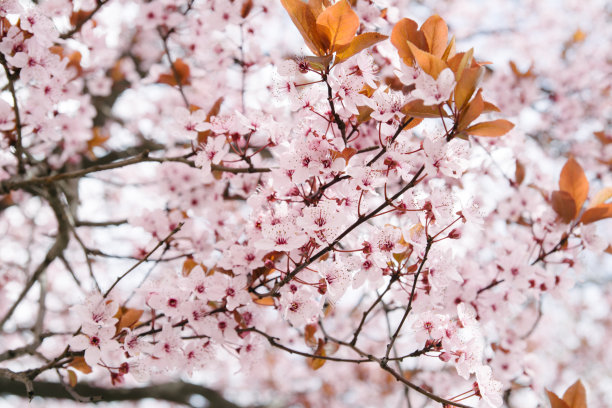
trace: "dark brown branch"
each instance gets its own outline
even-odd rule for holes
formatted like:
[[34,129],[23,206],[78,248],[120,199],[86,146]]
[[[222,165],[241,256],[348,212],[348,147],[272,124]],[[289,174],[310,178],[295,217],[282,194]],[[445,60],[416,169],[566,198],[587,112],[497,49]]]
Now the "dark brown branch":
[[360,217],[331,243],[327,246],[315,254],[303,263],[298,265],[294,270],[286,275],[279,284],[277,284],[270,294],[276,294],[280,288],[289,282],[301,271],[325,254],[330,251],[346,236],[361,224],[372,218],[407,191],[412,188],[418,183],[420,175],[424,170],[424,166],[421,166],[410,182],[405,185],[402,189],[393,196],[385,201],[375,209],[368,214]]
[[95,8],[84,18],[77,22],[74,28],[66,33],[61,35],[60,38],[64,40],[71,38],[75,34],[79,32],[83,26],[85,24],[92,19],[95,14],[100,10],[100,8],[110,0],[97,0]]
[[123,220],[109,221],[102,222],[86,221],[75,221],[74,226],[77,227],[98,227],[117,226],[128,223],[127,219],[121,219]]
[[[209,408],[239,408],[241,407],[224,398],[219,392],[203,386],[180,381],[173,383],[163,383],[145,387],[129,388],[109,388],[99,387],[85,383],[79,383],[72,389],[79,395],[91,402],[136,401],[148,398],[188,405],[192,396],[199,395],[207,399]],[[42,381],[37,381],[33,383],[33,395],[44,398],[67,399],[74,399],[61,383]],[[25,390],[17,379],[7,379],[0,375],[0,395],[25,395]]]
[[49,188],[48,201],[56,217],[58,226],[57,236],[54,243],[47,253],[43,260],[32,274],[26,283],[20,294],[0,322],[0,331],[9,319],[35,283],[46,269],[55,259],[61,255],[68,244],[69,238],[69,221],[63,205],[55,188]]
[[402,122],[391,139],[387,146],[382,147],[381,151],[379,151],[377,155],[369,161],[366,165],[369,166],[376,162],[377,160],[387,152],[388,146],[389,145],[393,143],[399,135],[414,119],[415,118],[410,118],[404,122]]
[[428,236],[427,238],[427,242],[422,261],[421,262],[416,273],[415,272],[413,283],[411,290],[410,296],[407,307],[403,316],[387,347],[384,359],[382,361],[385,365],[389,358],[390,353],[397,338],[409,314],[412,309],[412,302],[413,302],[416,290],[416,286],[418,279],[427,259],[430,250],[433,243],[433,238]]
[[[182,157],[171,157],[161,158],[149,157],[148,152],[144,152],[139,155],[128,159],[110,163],[97,165],[70,172],[66,172],[48,176],[36,177],[21,180],[17,179],[10,179],[0,183],[0,194],[6,193],[12,190],[22,189],[36,185],[43,185],[52,183],[56,181],[83,177],[88,174],[92,173],[120,168],[135,164],[147,162],[156,162],[160,163],[167,162],[180,162],[195,168],[194,162]],[[236,174],[241,173],[256,173],[271,172],[270,168],[236,168],[212,164],[210,168],[214,171],[229,172]]]
[[538,258],[531,263],[532,266],[539,262],[544,261],[545,258],[553,253],[557,252],[560,249],[566,244],[573,230],[576,226],[578,224],[574,224],[570,229],[568,233],[563,235],[559,242],[550,250],[546,252],[543,251],[543,248]]
[[8,88],[11,94],[13,101],[13,105],[15,120],[15,127],[16,135],[15,146],[19,172],[21,174],[25,173],[25,167],[23,161],[24,150],[22,143],[22,127],[18,103],[14,82],[16,78],[11,74],[4,54],[0,53],[0,63],[3,67],[8,81]]
[[173,76],[186,108],[189,109],[190,105],[184,91],[182,83],[181,77],[176,68],[172,59],[168,45],[168,38],[171,32],[167,32],[164,36],[164,34],[161,27],[158,27],[158,32],[162,41],[165,54],[167,56]]
[[345,144],[347,143],[346,130],[346,125],[344,121],[340,117],[337,113],[335,109],[335,105],[333,100],[332,89],[327,80],[327,74],[323,75],[324,83],[326,83],[328,96],[328,102],[330,107],[331,113],[335,123],[339,129],[341,133],[341,137]]
[[453,406],[461,408],[472,408],[460,403],[445,399],[434,394],[413,383],[407,379],[400,373],[389,366],[385,360],[376,357],[369,353],[367,353],[359,348],[346,342],[333,338],[326,334],[329,339],[336,342],[341,345],[349,347],[355,351],[359,355],[379,364],[381,368],[391,374],[396,380],[401,382],[406,386],[435,401],[440,403],[444,406]]
[[380,294],[370,307],[365,311],[364,311],[360,322],[357,328],[354,332],[352,339],[350,342],[351,345],[355,345],[357,341],[359,335],[365,323],[367,317],[372,311],[382,300],[384,296],[390,289],[392,285],[396,280],[394,277],[392,277],[384,291]]
[[265,337],[269,344],[276,348],[289,352],[291,354],[295,354],[315,359],[319,359],[339,362],[356,363],[367,363],[372,361],[369,359],[351,359],[329,356],[321,356],[310,353],[304,352],[290,348],[279,343],[277,338],[271,336],[266,333],[259,330],[255,328],[248,328],[239,331],[244,332],[254,332]]

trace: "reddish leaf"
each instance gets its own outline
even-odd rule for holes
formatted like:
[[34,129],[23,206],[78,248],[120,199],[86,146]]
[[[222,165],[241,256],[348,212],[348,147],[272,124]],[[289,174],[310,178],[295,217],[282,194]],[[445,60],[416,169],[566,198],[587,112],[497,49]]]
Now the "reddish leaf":
[[597,206],[597,205],[605,203],[605,202],[611,198],[612,198],[612,187],[606,187],[598,192],[590,201],[590,203],[589,207]]
[[372,118],[370,116],[373,111],[373,109],[367,106],[359,106],[357,107],[359,114],[357,117],[357,124],[360,124],[365,122]]
[[525,168],[523,164],[520,161],[516,160],[515,177],[515,181],[517,185],[519,185],[523,182],[525,175]]
[[314,336],[317,330],[317,324],[309,324],[305,326],[305,342],[307,346],[313,348],[317,347],[318,343],[317,339]]
[[249,14],[251,11],[253,7],[253,1],[251,0],[245,0],[242,5],[240,14],[241,18],[246,18]]
[[408,46],[414,58],[423,71],[435,79],[437,79],[439,75],[444,69],[448,68],[447,64],[440,58],[432,54],[422,50],[412,43],[408,41]]
[[426,39],[429,48],[429,52],[437,57],[442,57],[446,50],[448,38],[448,27],[442,18],[437,15],[433,15],[424,22],[421,29]]
[[85,21],[90,18],[90,15],[94,12],[91,10],[87,11],[81,10],[77,10],[79,11],[73,11],[71,15],[69,20],[71,25],[74,26],[78,26],[76,25],[81,24]]
[[331,156],[334,161],[338,158],[343,158],[345,161],[347,165],[348,165],[350,158],[356,154],[357,153],[357,149],[351,148],[346,148],[341,152],[340,152],[332,150],[331,152]]
[[469,68],[465,69],[457,81],[457,84],[455,88],[455,103],[458,109],[463,109],[463,108],[471,98],[476,90],[481,79],[484,73],[484,68],[480,67],[473,68]]
[[450,58],[451,58],[456,54],[455,47],[455,36],[453,36],[447,46],[441,58],[445,61],[446,61]]
[[77,384],[77,377],[76,373],[72,370],[67,370],[68,376],[69,385],[74,388]]
[[466,68],[470,68],[473,56],[473,48],[466,52],[457,54],[451,58],[448,62],[449,67],[452,69],[455,74],[456,79],[458,82],[461,78]]
[[316,18],[311,9],[308,5],[300,0],[281,0],[281,3],[288,13],[294,24],[298,29],[306,44],[314,54],[320,56],[325,55],[328,46],[321,37],[317,29],[316,22]]
[[492,103],[485,101],[484,102],[484,107],[483,112],[501,112],[501,111],[497,106]]
[[128,328],[132,329],[138,322],[143,313],[143,310],[127,308],[121,308],[114,317],[120,318],[116,325],[116,330],[118,334],[123,328]]
[[326,39],[329,46],[329,54],[349,44],[355,35],[360,25],[359,18],[353,10],[347,0],[342,0],[325,9],[316,19],[316,24],[318,32]]
[[466,133],[477,136],[498,137],[504,135],[514,127],[514,124],[506,120],[502,119],[498,119],[493,121],[481,122],[470,127],[465,130]]
[[[313,370],[317,370],[323,366],[325,364],[326,360],[313,357],[309,359],[309,365]],[[318,339],[318,345],[316,350],[314,354],[316,356],[321,356],[325,357],[326,356],[325,347],[325,343],[322,339]]]
[[468,104],[466,109],[462,111],[460,115],[459,122],[457,128],[460,131],[468,127],[471,122],[472,122],[480,116],[484,109],[484,103],[481,94],[481,90],[479,90],[474,99]]
[[576,215],[577,211],[574,200],[568,192],[562,191],[553,191],[551,198],[552,202],[552,206],[556,213],[560,216],[564,223],[568,223],[572,221]]
[[602,204],[591,207],[586,210],[583,214],[580,220],[583,224],[587,224],[598,221],[602,219],[608,218],[612,218],[612,203],[607,204]]
[[546,390],[551,406],[551,408],[572,408],[568,406],[566,402],[565,402],[555,394],[553,392]]
[[513,61],[510,61],[509,64],[515,76],[520,79],[524,78],[528,78],[535,77],[533,73],[533,67],[531,67],[525,72],[521,72]]
[[392,31],[391,42],[398,51],[400,57],[406,65],[413,66],[415,59],[407,43],[409,41],[421,49],[427,48],[427,42],[423,33],[418,30],[418,25],[415,21],[405,18],[396,23]]
[[563,401],[567,404],[569,408],[587,408],[586,391],[580,380],[577,380],[574,384],[567,389],[563,396]]
[[308,5],[316,19],[326,8],[331,6],[331,4],[330,0],[308,0]]
[[363,50],[368,48],[375,44],[388,38],[387,36],[378,33],[372,32],[368,32],[359,35],[353,38],[353,39],[347,47],[336,53],[335,65],[344,61]]
[[189,257],[184,261],[182,269],[182,276],[187,277],[191,272],[198,264],[194,260],[194,259]]
[[275,306],[274,299],[272,296],[267,296],[262,298],[257,298],[253,299],[254,303],[264,306]]
[[69,364],[69,365],[77,370],[83,372],[81,373],[88,374],[92,372],[92,371],[91,367],[86,363],[84,357],[80,356],[77,356],[73,358],[73,359]]
[[606,134],[605,131],[596,131],[598,132],[594,132],[594,134],[596,137],[602,144],[607,145],[611,143],[612,143],[612,134]]
[[562,169],[559,184],[560,190],[568,192],[574,200],[576,205],[576,210],[579,212],[587,197],[589,189],[589,184],[583,170],[574,158],[570,156],[570,157]]
[[157,81],[159,83],[164,83],[173,86],[175,86],[179,84],[184,85],[190,85],[190,66],[181,59],[177,58],[173,63],[174,70],[171,69],[169,73],[160,74],[160,75]]
[[401,112],[410,117],[421,118],[440,118],[440,111],[436,107],[424,105],[422,100],[413,100],[402,107]]

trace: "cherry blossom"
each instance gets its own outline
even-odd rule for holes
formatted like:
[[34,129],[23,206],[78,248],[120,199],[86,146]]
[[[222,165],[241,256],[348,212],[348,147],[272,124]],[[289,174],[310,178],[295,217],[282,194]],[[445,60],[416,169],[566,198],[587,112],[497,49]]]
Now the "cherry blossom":
[[612,137],[610,133],[609,56],[601,52],[609,25],[603,0],[586,3],[496,0],[486,7],[461,0],[280,1],[56,0],[28,2],[5,0],[0,5],[0,393],[10,394],[8,404],[52,404],[37,393],[89,401],[86,389],[108,401],[138,397],[155,386],[159,402],[218,405],[339,407],[352,406],[534,406],[544,404],[547,389],[559,389],[579,376],[588,386],[590,403],[602,407],[609,398],[606,339],[612,333],[605,317],[611,303],[609,276]]
[[456,84],[454,75],[450,68],[445,68],[436,79],[425,73],[421,73],[415,81],[415,89],[411,94],[412,97],[423,100],[423,103],[427,105],[438,105],[448,100]]

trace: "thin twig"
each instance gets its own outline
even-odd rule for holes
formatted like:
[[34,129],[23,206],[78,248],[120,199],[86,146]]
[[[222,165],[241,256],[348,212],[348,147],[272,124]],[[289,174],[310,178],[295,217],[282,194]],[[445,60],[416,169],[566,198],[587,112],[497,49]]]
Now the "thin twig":
[[135,264],[129,269],[115,280],[115,281],[108,290],[104,294],[103,296],[105,299],[115,286],[126,276],[140,265],[146,261],[157,249],[168,242],[168,240],[180,230],[185,223],[181,223],[177,226],[161,241],[150,251],[146,254],[144,258]]
[[430,250],[433,243],[433,238],[428,237],[426,246],[422,260],[416,273],[415,274],[411,291],[407,307],[403,316],[387,347],[384,359],[382,361],[386,364],[389,358],[389,355],[403,325],[409,314],[412,309],[412,305],[415,295],[416,290],[416,286],[418,279],[427,259]]

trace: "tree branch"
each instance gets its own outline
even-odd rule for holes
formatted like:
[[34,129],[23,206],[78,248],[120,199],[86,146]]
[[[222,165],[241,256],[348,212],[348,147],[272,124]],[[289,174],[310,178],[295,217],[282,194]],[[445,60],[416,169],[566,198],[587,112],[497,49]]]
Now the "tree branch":
[[[167,383],[135,388],[109,388],[99,387],[85,383],[79,383],[73,388],[76,393],[91,402],[136,401],[151,398],[180,404],[189,405],[190,398],[195,395],[200,395],[207,399],[209,408],[242,408],[226,399],[218,392],[203,386],[180,381],[173,383]],[[69,399],[74,399],[61,383],[45,381],[32,382],[34,395],[44,398]],[[0,395],[24,395],[24,387],[20,386],[20,381],[11,377],[2,379],[4,371],[0,371]]]

